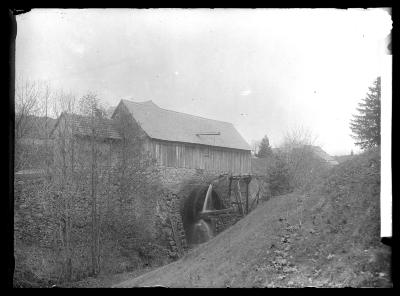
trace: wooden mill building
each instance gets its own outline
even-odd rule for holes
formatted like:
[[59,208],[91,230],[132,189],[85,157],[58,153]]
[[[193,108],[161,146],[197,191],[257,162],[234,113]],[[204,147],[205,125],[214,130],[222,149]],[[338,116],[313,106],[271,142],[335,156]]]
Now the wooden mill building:
[[122,113],[127,114],[135,121],[146,136],[146,143],[145,147],[157,161],[160,166],[180,168],[197,169],[201,169],[209,171],[224,172],[239,174],[246,174],[250,173],[251,165],[251,160],[250,147],[231,123],[209,119],[161,108],[151,101],[141,102],[140,103],[127,100],[121,100],[111,117],[114,119]]

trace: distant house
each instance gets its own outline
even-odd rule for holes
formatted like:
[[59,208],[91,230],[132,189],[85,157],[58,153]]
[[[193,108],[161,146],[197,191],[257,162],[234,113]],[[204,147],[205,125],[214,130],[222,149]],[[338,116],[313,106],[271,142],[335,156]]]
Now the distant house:
[[24,131],[22,137],[19,138],[19,142],[22,144],[34,144],[32,145],[39,144],[44,144],[48,133],[53,129],[55,124],[58,120],[49,117],[31,116],[27,116],[24,120]]
[[[90,117],[81,115],[63,112],[59,117],[51,133],[53,137],[58,133],[67,132],[74,136],[81,138],[87,138],[92,136],[92,130],[96,132],[96,138],[105,141],[117,141],[122,139],[121,135],[117,129],[114,125],[112,120],[107,118],[94,118],[93,121]],[[68,127],[67,131],[63,130]]]
[[53,161],[58,165],[54,166],[58,169],[64,166],[69,167],[84,164],[90,155],[93,143],[96,150],[96,157],[100,162],[103,161],[111,165],[117,161],[119,149],[118,144],[122,139],[121,135],[111,119],[107,118],[85,116],[63,112],[59,117],[50,135],[53,143]]
[[[299,150],[303,149],[307,149],[313,153],[315,157],[319,159],[325,163],[329,165],[335,165],[339,164],[337,160],[326,152],[319,146],[309,145],[301,145],[293,148]],[[274,153],[284,153],[286,149],[282,148],[274,148],[272,149]]]
[[51,149],[47,148],[51,146],[51,141],[48,137],[57,120],[49,117],[34,116],[30,115],[19,119],[16,123],[15,140],[15,155],[14,168],[15,172],[26,170],[31,171],[35,169],[41,169],[47,161],[51,160]]
[[342,155],[338,156],[334,156],[334,158],[338,163],[342,163],[355,157],[353,156],[355,155]]
[[317,157],[318,157],[330,165],[335,165],[339,164],[337,160],[326,152],[319,146],[316,146],[308,145]]
[[251,148],[231,123],[215,120],[164,109],[159,107],[151,101],[138,103],[122,99],[112,115],[112,119],[115,119],[122,114],[129,114],[146,136],[145,147],[157,161],[160,166],[193,169],[201,169],[209,171],[223,172],[227,172],[239,174],[249,174],[251,169],[250,154]]

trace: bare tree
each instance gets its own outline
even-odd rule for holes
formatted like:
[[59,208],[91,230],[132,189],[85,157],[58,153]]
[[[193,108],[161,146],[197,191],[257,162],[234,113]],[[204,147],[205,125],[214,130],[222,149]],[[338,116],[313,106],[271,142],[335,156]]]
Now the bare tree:
[[97,164],[98,154],[96,142],[96,129],[95,125],[98,109],[99,101],[95,94],[88,94],[80,99],[79,104],[80,109],[81,113],[85,115],[90,117],[90,127],[91,133],[90,137],[91,157],[91,186],[90,184],[91,192],[91,221],[92,225],[91,236],[92,237],[91,244],[91,271],[92,275],[98,274],[99,267],[98,256],[99,258],[98,243],[98,220],[97,197],[97,182],[98,184],[97,176]]
[[250,145],[252,150],[252,154],[255,155],[257,155],[258,151],[261,141],[262,140],[252,140]]
[[289,183],[292,188],[301,188],[312,182],[313,178],[321,169],[321,161],[318,160],[313,150],[317,137],[312,132],[312,131],[303,127],[299,127],[287,132],[281,145],[280,146],[280,157],[284,160],[285,168],[289,174]]
[[[151,216],[150,212],[145,213],[140,211],[151,211],[152,207],[141,205],[152,201],[152,196],[157,196],[157,170],[154,165],[154,160],[143,150],[145,142],[140,130],[129,117],[119,121],[116,119],[112,122],[123,126],[123,141],[112,142],[109,138],[103,138],[98,124],[108,119],[100,101],[94,94],[88,94],[78,101],[74,95],[61,91],[52,91],[49,87],[36,102],[38,107],[36,114],[58,116],[57,126],[49,136],[54,152],[54,161],[48,164],[49,173],[41,197],[48,205],[48,213],[52,218],[58,230],[54,235],[57,246],[56,250],[62,259],[62,280],[71,281],[80,272],[80,276],[99,273],[103,263],[102,259],[107,255],[106,243],[123,241],[135,245],[140,245],[148,234],[136,219]],[[91,131],[86,134],[88,127]],[[82,135],[82,128],[86,131]],[[143,207],[135,210],[134,207]],[[139,216],[134,212],[140,212]]]
[[317,140],[318,136],[314,135],[312,131],[302,126],[291,129],[287,132],[286,133],[283,140],[282,144],[280,146],[281,149],[291,149],[296,148],[303,147],[307,145],[314,145]]
[[38,82],[28,81],[20,78],[16,81],[15,94],[15,139],[18,140],[28,134],[31,128],[29,124],[29,116],[36,115],[39,111],[39,101],[41,93],[41,90]]
[[[53,177],[51,181],[57,194],[56,207],[56,211],[58,214],[60,226],[60,235],[64,257],[64,270],[65,278],[68,282],[72,277],[72,242],[71,238],[73,221],[73,200],[78,191],[79,183],[76,177],[76,169],[75,142],[71,132],[72,124],[67,116],[59,118],[57,131],[57,135],[52,135],[55,139],[55,155],[56,159],[52,166]],[[75,109],[76,103],[75,97],[71,96],[66,96],[60,91],[52,102],[54,110],[61,112],[60,115],[72,113]]]
[[[15,170],[30,168],[33,164],[41,163],[46,166],[50,158],[50,149],[48,141],[50,129],[48,122],[49,118],[49,107],[52,94],[51,89],[48,83],[43,81],[31,81],[19,77],[16,82],[15,103]],[[44,141],[44,146],[39,142],[39,147],[37,140]],[[41,157],[45,157],[45,159],[37,159]]]

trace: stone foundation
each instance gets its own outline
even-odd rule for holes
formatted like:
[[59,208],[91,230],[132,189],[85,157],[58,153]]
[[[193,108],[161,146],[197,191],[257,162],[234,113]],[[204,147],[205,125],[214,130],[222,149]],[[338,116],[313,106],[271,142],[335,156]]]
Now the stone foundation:
[[158,229],[158,233],[157,238],[161,243],[169,248],[171,252],[171,256],[176,258],[182,256],[187,249],[187,245],[184,232],[182,220],[179,209],[179,199],[177,195],[170,191],[165,190],[160,198],[158,199],[156,207],[156,228]]
[[[137,200],[138,204],[132,209],[143,212],[137,218],[142,219],[143,224],[154,230],[151,234],[159,244],[168,248],[172,257],[178,258],[183,255],[188,248],[188,245],[182,219],[183,207],[185,201],[196,188],[206,188],[213,181],[213,189],[217,194],[225,209],[232,206],[229,196],[229,180],[227,176],[219,177],[224,173],[194,169],[163,167],[159,168],[162,185],[161,193],[157,193],[152,202],[143,200]],[[15,204],[15,235],[20,238],[32,235],[36,238],[41,237],[40,242],[46,247],[58,245],[54,240],[60,230],[46,209],[45,201],[40,198],[40,194],[32,195],[30,191],[38,192],[37,188],[42,186],[41,178],[25,180],[16,177],[15,190],[15,196],[19,198]],[[213,223],[215,227],[215,235],[221,233],[242,218],[238,212],[218,216]],[[265,199],[268,195],[263,188],[261,200]],[[235,182],[232,182],[232,197],[234,189]],[[259,188],[251,184],[250,188]],[[245,188],[243,183],[241,188]]]

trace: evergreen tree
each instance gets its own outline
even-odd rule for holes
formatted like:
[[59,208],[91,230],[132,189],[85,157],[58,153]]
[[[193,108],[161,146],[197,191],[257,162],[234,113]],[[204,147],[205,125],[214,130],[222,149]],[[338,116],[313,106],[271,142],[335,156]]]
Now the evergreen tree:
[[355,117],[351,120],[350,127],[353,134],[352,137],[356,140],[355,144],[360,146],[363,150],[371,148],[380,145],[380,121],[381,99],[381,79],[379,76],[374,82],[373,86],[369,87],[369,91],[366,96],[360,104],[359,102],[359,108],[356,110],[360,113],[352,116]]
[[257,154],[255,155],[260,158],[265,158],[271,155],[272,155],[272,150],[270,146],[268,137],[266,136],[265,135],[261,142],[259,146],[259,149]]

